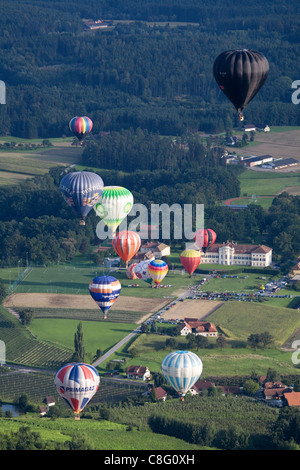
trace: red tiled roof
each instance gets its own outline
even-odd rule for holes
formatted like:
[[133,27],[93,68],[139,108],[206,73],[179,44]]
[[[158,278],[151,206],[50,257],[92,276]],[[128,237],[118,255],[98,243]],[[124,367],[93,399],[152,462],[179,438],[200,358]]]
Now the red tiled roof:
[[284,393],[284,398],[287,400],[288,406],[295,406],[300,407],[300,392],[296,392],[292,391],[289,393]]

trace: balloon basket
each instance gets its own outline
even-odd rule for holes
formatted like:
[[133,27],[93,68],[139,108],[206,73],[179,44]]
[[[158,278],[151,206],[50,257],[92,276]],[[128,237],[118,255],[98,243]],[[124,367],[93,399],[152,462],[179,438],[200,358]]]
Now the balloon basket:
[[80,226],[85,226],[85,221],[84,220],[80,220]]
[[74,419],[76,420],[80,420],[80,415],[76,413],[75,415],[74,413]]

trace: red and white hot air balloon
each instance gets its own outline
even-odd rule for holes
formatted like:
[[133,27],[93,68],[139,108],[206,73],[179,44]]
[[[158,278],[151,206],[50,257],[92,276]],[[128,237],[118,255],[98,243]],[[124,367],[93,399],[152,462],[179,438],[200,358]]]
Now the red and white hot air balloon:
[[91,365],[83,363],[70,363],[60,368],[55,375],[54,382],[56,389],[59,394],[66,402],[70,406],[74,413],[76,419],[80,419],[80,414],[83,409],[93,397],[98,389],[100,381],[99,375],[96,369]]
[[122,231],[117,233],[113,239],[113,247],[116,252],[125,263],[127,268],[128,263],[138,251],[141,245],[141,239],[138,233],[131,231]]

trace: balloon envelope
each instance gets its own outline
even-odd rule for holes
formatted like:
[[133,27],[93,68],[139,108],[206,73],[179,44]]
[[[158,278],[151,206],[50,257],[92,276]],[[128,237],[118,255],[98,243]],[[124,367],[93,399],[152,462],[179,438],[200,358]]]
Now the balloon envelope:
[[138,279],[141,279],[148,283],[152,283],[152,279],[149,273],[149,272],[148,268],[151,261],[149,260],[143,260],[134,267],[134,272]]
[[185,396],[187,392],[195,383],[201,375],[203,368],[201,359],[194,353],[180,350],[171,353],[166,356],[162,362],[161,366],[162,372],[165,377],[170,384],[181,396]]
[[132,280],[137,279],[137,277],[134,271],[134,269],[137,265],[137,263],[131,263],[133,264],[129,265],[126,271],[126,274],[127,278],[132,279]]
[[77,416],[83,409],[95,394],[99,386],[100,378],[96,369],[90,365],[82,363],[71,363],[66,365],[65,365],[58,370],[55,376],[54,381],[56,389],[59,394],[72,409]]
[[69,127],[72,132],[78,139],[81,144],[83,140],[88,133],[90,133],[93,127],[93,123],[91,119],[85,116],[80,117],[76,116],[77,117],[72,118],[69,123]]
[[269,64],[267,59],[262,53],[255,51],[245,49],[241,50],[233,50],[225,51],[218,56],[214,62],[213,71],[215,79],[221,89],[235,107],[240,114],[242,119],[242,113],[244,109],[259,91],[267,79],[269,70]]
[[107,312],[119,296],[121,289],[121,284],[117,279],[112,276],[101,276],[94,278],[91,282],[89,286],[90,295],[102,311],[104,314],[104,318],[107,318]]
[[117,186],[108,186],[104,187],[100,201],[93,207],[96,213],[105,223],[111,230],[114,233],[119,225],[129,213],[131,211],[133,204],[133,196],[131,192],[127,189],[123,187]]
[[148,269],[149,273],[152,279],[156,285],[159,285],[166,275],[168,271],[168,266],[166,262],[162,260],[158,259],[159,260],[153,260],[149,262]]
[[200,249],[202,249],[204,253],[205,253],[207,249],[211,247],[215,242],[217,236],[215,232],[211,229],[201,229],[196,232],[195,236],[195,240],[196,244],[199,248]]
[[81,217],[82,225],[84,225],[84,220],[92,208],[100,199],[104,185],[102,178],[98,175],[92,172],[83,171],[81,172],[71,172],[65,175],[60,182],[60,190],[67,204],[73,208]]
[[138,233],[131,231],[122,231],[117,233],[113,239],[113,247],[116,252],[126,264],[129,262],[138,251],[140,247],[141,243],[141,239]]
[[198,250],[188,249],[182,252],[180,256],[180,260],[183,266],[190,275],[194,272],[199,265],[201,261],[201,255]]

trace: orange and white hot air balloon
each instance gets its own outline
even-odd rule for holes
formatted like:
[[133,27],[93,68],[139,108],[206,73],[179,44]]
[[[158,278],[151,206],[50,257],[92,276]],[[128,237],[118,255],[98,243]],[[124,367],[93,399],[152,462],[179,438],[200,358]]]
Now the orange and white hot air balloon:
[[138,251],[141,245],[141,239],[138,233],[131,231],[122,231],[117,233],[113,239],[113,247],[116,252],[125,263],[127,268],[128,263]]

